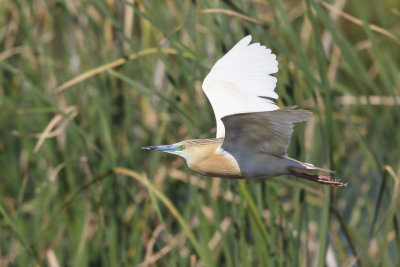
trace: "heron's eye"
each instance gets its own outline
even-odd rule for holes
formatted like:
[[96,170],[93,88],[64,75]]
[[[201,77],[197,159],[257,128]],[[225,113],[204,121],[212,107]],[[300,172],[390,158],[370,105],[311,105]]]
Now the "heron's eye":
[[181,151],[185,149],[185,146],[184,145],[180,145],[179,147],[178,145],[179,150]]

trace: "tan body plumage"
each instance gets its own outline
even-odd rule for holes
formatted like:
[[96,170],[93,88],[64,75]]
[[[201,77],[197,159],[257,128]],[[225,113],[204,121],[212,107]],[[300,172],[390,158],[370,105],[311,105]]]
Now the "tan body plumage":
[[[183,157],[186,159],[188,167],[197,172],[204,175],[209,176],[238,179],[259,178],[266,178],[281,175],[287,173],[287,166],[290,166],[290,158],[286,161],[282,161],[282,158],[274,156],[264,152],[260,152],[249,157],[236,158],[231,154],[221,148],[224,139],[218,138],[220,139],[203,139],[187,140],[179,143],[185,143],[186,149],[191,150],[197,150],[190,153],[191,157]],[[294,161],[291,165],[296,166],[299,164]]]
[[266,178],[281,175],[288,172],[287,166],[302,167],[299,162],[291,159],[281,160],[283,159],[264,152],[253,153],[250,157],[239,157],[235,158],[232,154],[226,151],[221,148],[224,139],[220,138],[216,138],[214,139],[201,139],[187,140],[177,143],[177,145],[184,144],[187,156],[183,155],[186,160],[188,167],[197,172],[204,175],[209,176],[240,179],[253,178]]

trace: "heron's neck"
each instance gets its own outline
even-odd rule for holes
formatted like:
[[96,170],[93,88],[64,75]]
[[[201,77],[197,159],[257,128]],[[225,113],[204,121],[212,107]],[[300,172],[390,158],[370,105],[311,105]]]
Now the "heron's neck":
[[191,164],[195,164],[203,161],[212,155],[216,153],[216,152],[220,147],[224,139],[220,138],[215,138],[213,139],[199,139],[189,140],[185,141],[188,142],[192,143],[192,151],[185,158],[186,161],[189,167],[190,167]]
[[203,143],[197,148],[195,153],[191,153],[190,157],[186,157],[186,161],[189,167],[193,170],[204,175],[210,176],[223,177],[236,177],[241,175],[239,166],[237,162],[232,155],[227,152],[223,151],[220,147],[222,143],[223,139],[201,139]]

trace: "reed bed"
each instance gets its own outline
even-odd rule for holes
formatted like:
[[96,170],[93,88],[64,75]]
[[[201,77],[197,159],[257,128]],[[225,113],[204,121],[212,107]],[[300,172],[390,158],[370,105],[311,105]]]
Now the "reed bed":
[[[346,266],[400,266],[399,198],[400,188],[400,8],[397,0],[278,1],[196,1],[166,0],[48,1],[44,0],[18,1],[5,0],[0,3],[0,225],[0,266]],[[290,156],[322,167],[336,170],[336,177],[348,182],[348,187],[336,189],[291,177],[277,177],[266,180],[242,181],[205,177],[192,173],[182,160],[169,155],[139,150],[144,145],[169,144],[183,139],[214,137],[215,123],[211,107],[201,89],[202,81],[215,61],[247,34],[253,34],[253,41],[265,44],[278,56],[279,68],[277,89],[279,106],[297,105],[314,111],[312,119],[296,126],[289,151]]]

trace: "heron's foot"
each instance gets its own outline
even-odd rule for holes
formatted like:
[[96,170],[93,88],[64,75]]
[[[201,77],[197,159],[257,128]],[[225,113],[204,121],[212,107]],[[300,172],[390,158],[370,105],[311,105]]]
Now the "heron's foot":
[[342,187],[346,187],[347,185],[347,183],[345,183],[339,180],[337,180],[330,176],[322,175],[312,175],[296,172],[292,172],[292,175],[305,179],[323,184],[325,184],[331,186]]
[[318,176],[317,182],[321,183],[322,184],[326,184],[332,186],[342,187],[346,187],[347,185],[347,183],[345,183],[339,180],[337,180],[330,176],[320,175],[315,175]]

